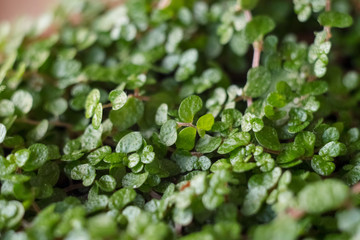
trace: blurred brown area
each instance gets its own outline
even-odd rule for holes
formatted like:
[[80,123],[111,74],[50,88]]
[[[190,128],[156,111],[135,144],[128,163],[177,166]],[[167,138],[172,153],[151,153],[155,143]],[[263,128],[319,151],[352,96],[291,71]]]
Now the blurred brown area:
[[0,22],[5,21],[11,21],[18,18],[22,16],[35,17],[39,16],[43,13],[50,9],[58,1],[56,0],[0,0]]

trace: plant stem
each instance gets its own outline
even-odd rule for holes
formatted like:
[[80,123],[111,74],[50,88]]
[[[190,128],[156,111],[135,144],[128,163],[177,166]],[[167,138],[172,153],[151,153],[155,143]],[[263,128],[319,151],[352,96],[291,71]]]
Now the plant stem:
[[253,57],[252,68],[254,68],[258,67],[260,63],[260,59],[263,43],[262,41],[257,41],[253,43],[254,52]]
[[[324,26],[324,29],[326,32],[327,33],[326,40],[329,41],[332,35],[331,34],[331,27],[329,26]],[[326,0],[325,11],[331,11],[331,0]]]
[[70,185],[62,190],[67,193],[68,192],[70,192],[74,190],[79,189],[84,187],[82,183],[78,183],[80,184],[74,184]]
[[297,220],[301,218],[305,215],[305,212],[302,210],[297,209],[293,208],[290,208],[286,210],[286,213],[292,218],[296,220]]
[[358,182],[358,183],[352,186],[351,189],[352,193],[357,194],[359,194],[360,192],[360,182]]
[[33,209],[38,213],[42,212],[41,211],[41,210],[37,203],[34,201],[32,204]]
[[149,194],[152,198],[160,200],[161,199],[161,195],[152,190],[152,191],[149,192]]
[[178,127],[187,126],[188,127],[192,127],[196,128],[196,126],[191,123],[189,123],[177,122]]
[[199,152],[190,152],[192,156],[195,156],[199,158],[199,157],[203,156],[203,154]]
[[[254,68],[259,67],[260,63],[261,52],[263,47],[263,41],[261,40],[259,40],[252,43],[254,51],[253,53],[252,68]],[[245,17],[247,22],[249,22],[252,20],[252,16],[251,11],[247,10],[244,11]],[[251,97],[247,97],[249,98],[246,98],[248,107],[249,106],[251,106],[253,102]]]
[[113,107],[112,106],[112,103],[107,103],[109,104],[105,104],[101,107],[104,109]]
[[[63,122],[57,120],[55,121],[50,121],[49,124],[54,126],[63,127],[68,129],[70,130],[74,127],[71,124]],[[41,122],[35,120],[23,118],[19,118],[21,119],[17,119],[16,122],[27,123],[25,124],[33,125],[37,125]]]

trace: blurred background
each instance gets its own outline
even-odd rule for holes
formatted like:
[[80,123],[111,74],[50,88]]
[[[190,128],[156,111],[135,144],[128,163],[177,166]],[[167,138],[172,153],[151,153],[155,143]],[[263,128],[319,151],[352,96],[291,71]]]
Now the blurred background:
[[22,16],[36,17],[40,15],[53,6],[58,1],[54,0],[0,0],[0,22],[10,20],[10,21],[19,17]]

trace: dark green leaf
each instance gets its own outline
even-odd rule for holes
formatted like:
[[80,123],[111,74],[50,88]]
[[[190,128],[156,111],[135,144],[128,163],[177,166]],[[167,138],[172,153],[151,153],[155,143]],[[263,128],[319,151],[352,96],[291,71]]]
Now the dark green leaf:
[[278,135],[275,129],[271,127],[267,126],[266,126],[260,131],[255,133],[255,136],[258,142],[263,146],[271,150],[277,151],[280,150],[280,143],[278,137]]
[[247,82],[244,88],[244,89],[246,96],[253,97],[259,97],[263,95],[268,89],[271,83],[271,75],[268,70],[264,67],[260,66],[261,67],[252,68],[248,71],[247,76]]
[[338,12],[332,11],[328,11],[321,13],[319,17],[318,16],[318,21],[321,25],[325,26],[341,28],[345,28],[351,26],[353,22],[353,20],[351,16],[345,13]]
[[265,35],[270,32],[275,28],[275,23],[270,17],[266,16],[256,16],[247,24],[245,30],[245,34],[246,38],[249,43],[252,43],[256,41],[261,40],[264,36]]

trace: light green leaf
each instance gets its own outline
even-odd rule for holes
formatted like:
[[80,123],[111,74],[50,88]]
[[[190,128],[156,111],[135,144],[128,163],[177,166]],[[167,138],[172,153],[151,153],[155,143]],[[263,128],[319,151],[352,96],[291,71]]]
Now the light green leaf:
[[227,124],[229,128],[230,127],[238,127],[240,126],[243,119],[242,113],[239,111],[235,109],[225,109],[222,113],[221,117],[221,121]]
[[9,100],[5,99],[1,99],[3,100],[0,100],[0,117],[7,117],[13,115],[15,111],[15,107],[13,102]]
[[67,109],[68,108],[68,104],[66,100],[63,98],[59,98],[51,100],[47,102],[46,101],[45,107],[44,105],[45,110],[51,113],[55,116],[59,116],[63,114]]
[[171,157],[171,160],[175,161],[176,163],[180,168],[181,172],[183,172],[192,171],[198,158],[196,156],[192,156],[189,151],[179,150],[173,153]]
[[342,182],[338,180],[334,179],[325,179],[327,180],[319,181],[314,183],[310,183],[301,190],[298,195],[298,203],[300,208],[306,212],[315,214],[322,213],[335,209],[341,206],[345,202],[348,197],[349,193],[349,188]]
[[268,190],[274,187],[278,182],[282,173],[281,168],[277,167],[270,172],[263,173],[259,174],[256,174],[250,177],[248,184],[249,189],[261,187],[263,187]]
[[257,226],[254,232],[254,236],[253,239],[256,240],[264,240],[262,239],[271,240],[293,240],[297,239],[297,237],[299,233],[299,227],[296,221],[293,219],[287,216],[281,216],[270,222],[270,223]]
[[225,44],[229,42],[233,35],[234,31],[233,26],[227,24],[223,24],[219,26],[217,30],[217,34],[219,35],[220,39],[220,43],[224,45]]
[[4,143],[3,142],[6,136],[7,130],[4,124],[0,123],[0,143]]
[[103,130],[102,126],[99,127],[99,129],[94,129],[92,125],[88,125],[88,126],[85,130],[84,134],[81,137],[81,148],[85,150],[92,150],[100,146],[101,144],[101,138]]
[[164,103],[160,105],[157,110],[155,117],[155,121],[157,125],[161,125],[165,124],[165,123],[168,119],[168,105]]
[[138,132],[131,132],[123,137],[118,143],[116,147],[116,152],[121,153],[129,153],[134,152],[140,149],[142,145],[143,141],[142,135]]
[[190,63],[195,63],[197,61],[198,57],[198,51],[195,49],[187,49],[182,55],[179,63],[181,66],[186,65]]
[[140,161],[140,155],[136,153],[131,154],[128,158],[128,166],[129,168],[133,168],[137,166]]
[[23,217],[25,213],[25,211],[24,207],[21,202],[14,200],[8,201],[4,200],[0,200],[0,215],[2,220],[1,225],[2,229],[5,228],[11,229],[12,228],[19,224]]
[[17,109],[22,113],[24,114],[29,113],[33,105],[33,99],[32,95],[28,92],[24,90],[18,90],[12,95],[11,100],[14,104]]
[[109,95],[109,99],[112,104],[112,109],[115,110],[119,110],[121,108],[126,104],[127,100],[127,96],[125,92],[121,90],[118,89],[116,90],[111,91]]
[[17,165],[17,166],[21,167],[25,165],[25,163],[29,160],[31,152],[29,151],[31,150],[25,149],[20,149],[22,150],[18,150],[15,154],[15,162]]
[[194,117],[196,113],[202,109],[203,104],[201,98],[195,95],[188,97],[182,101],[179,108],[178,113],[180,120],[186,123],[192,123]]
[[340,134],[337,128],[333,127],[329,127],[329,128],[325,130],[322,136],[323,143],[327,143],[332,141],[336,141],[339,140],[340,136]]
[[7,73],[13,66],[16,60],[17,56],[17,52],[12,52],[14,53],[10,54],[2,64],[0,70],[0,84],[2,83]]
[[71,178],[75,180],[82,180],[83,185],[86,186],[90,186],[93,182],[95,179],[96,173],[95,169],[92,165],[88,164],[82,164],[75,166],[71,171]]
[[209,135],[205,135],[204,137],[200,138],[198,142],[197,143],[195,148],[197,152],[205,153],[209,153],[214,151],[220,146],[221,142],[222,141],[220,137],[213,137]]
[[123,187],[130,188],[138,188],[143,185],[148,177],[148,172],[144,172],[146,173],[128,173],[123,177],[122,182]]
[[42,139],[46,134],[48,130],[49,124],[48,120],[45,119],[41,121],[35,128],[28,132],[27,137],[29,139],[34,141],[38,141]]
[[43,144],[38,143],[30,146],[28,149],[31,152],[28,160],[23,167],[24,170],[27,171],[32,171],[37,169],[44,165],[48,159],[48,148]]
[[259,210],[262,204],[265,200],[267,196],[267,192],[265,187],[261,186],[253,188],[251,188],[247,194],[246,194],[243,205],[241,211],[245,216],[250,216],[256,214]]
[[187,127],[185,128],[179,132],[176,142],[176,147],[180,149],[189,150],[193,149],[195,144],[196,133],[196,129],[192,127]]
[[249,44],[246,40],[246,38],[244,32],[245,31],[240,31],[233,34],[233,36],[230,41],[230,47],[231,49],[236,55],[241,56],[245,55],[248,50],[249,46]]
[[200,169],[204,171],[208,170],[211,166],[211,160],[207,157],[205,156],[201,156],[196,163],[197,167],[198,165]]
[[87,118],[91,118],[94,114],[96,108],[100,100],[100,91],[97,89],[93,89],[88,95],[85,102],[85,117]]
[[205,131],[210,131],[213,125],[215,120],[214,121],[214,116],[210,113],[205,115],[204,115],[198,119],[197,123],[196,125],[200,136],[203,137],[205,135]]
[[333,141],[331,141],[322,147],[319,151],[319,155],[322,156],[336,157],[345,154],[347,150],[345,144],[339,142]]
[[153,147],[150,145],[146,145],[148,146],[145,146],[142,152],[141,158],[141,162],[145,164],[148,164],[154,161],[155,157],[155,153],[153,151]]
[[106,192],[110,192],[114,190],[116,186],[116,182],[115,178],[110,175],[103,175],[97,182],[97,184],[101,190],[105,191]]
[[256,167],[257,165],[256,163],[252,162],[247,162],[249,163],[243,162],[238,161],[233,164],[233,171],[237,173],[242,173],[250,170]]
[[220,154],[225,154],[230,152],[240,146],[244,146],[250,143],[251,137],[251,136],[249,133],[245,132],[239,132],[232,135],[228,138],[224,140],[224,141],[219,148],[217,152]]
[[326,176],[330,175],[335,169],[335,165],[332,161],[334,160],[331,158],[326,156],[324,157],[318,155],[314,155],[311,161],[311,166],[315,172],[319,174],[319,175]]
[[169,120],[161,127],[160,132],[160,139],[164,145],[165,144],[166,146],[170,146],[174,144],[176,144],[175,143],[177,139],[177,125],[176,121],[172,120]]
[[117,210],[121,209],[134,200],[136,196],[136,194],[135,190],[127,188],[122,188],[114,193],[110,198],[109,201],[109,206],[111,209],[115,209]]
[[100,103],[98,103],[94,111],[94,114],[92,120],[92,125],[94,128],[95,129],[99,129],[100,125],[101,125],[103,112],[102,104]]
[[97,164],[102,160],[108,155],[111,154],[112,150],[110,146],[104,146],[100,148],[99,148],[92,152],[87,156],[87,160],[88,159],[90,164],[92,165],[96,165]]

